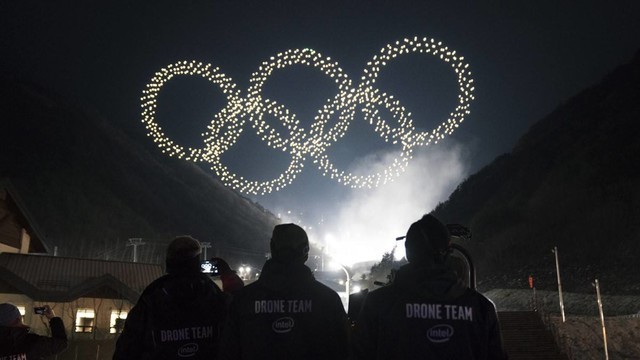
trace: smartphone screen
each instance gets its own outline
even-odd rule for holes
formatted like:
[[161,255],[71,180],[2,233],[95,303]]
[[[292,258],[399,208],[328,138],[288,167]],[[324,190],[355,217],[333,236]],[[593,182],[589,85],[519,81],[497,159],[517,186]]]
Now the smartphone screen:
[[219,275],[219,270],[216,263],[206,260],[201,262],[201,269],[202,273],[208,274],[213,276],[218,275]]
[[34,313],[36,314],[43,315],[45,312],[45,307],[34,307]]

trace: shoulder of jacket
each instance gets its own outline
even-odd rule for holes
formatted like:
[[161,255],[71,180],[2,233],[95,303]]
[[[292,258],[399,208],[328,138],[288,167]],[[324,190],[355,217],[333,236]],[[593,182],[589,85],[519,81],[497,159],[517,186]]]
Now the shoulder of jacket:
[[335,294],[337,295],[336,291],[332,289],[328,286],[314,279],[315,280],[310,281],[309,284],[310,287],[323,294]]
[[476,290],[470,289],[468,289],[463,296],[468,298],[471,299],[482,307],[486,309],[495,311],[496,307],[493,301],[481,293]]
[[400,288],[400,287],[395,284],[391,283],[393,284],[386,285],[374,290],[370,291],[367,296],[372,296],[375,298],[380,297],[395,296],[402,292]]
[[166,274],[156,279],[148,285],[146,286],[141,295],[141,297],[151,293],[157,290],[162,287],[163,284],[169,279],[170,275]]
[[374,290],[368,293],[364,301],[370,306],[378,307],[381,306],[386,306],[382,304],[392,304],[401,299],[402,295],[395,286],[391,284]]
[[247,285],[246,285],[239,289],[234,292],[232,296],[232,303],[241,301],[244,299],[248,299],[254,297],[261,292],[266,291],[266,287],[261,284],[259,280]]

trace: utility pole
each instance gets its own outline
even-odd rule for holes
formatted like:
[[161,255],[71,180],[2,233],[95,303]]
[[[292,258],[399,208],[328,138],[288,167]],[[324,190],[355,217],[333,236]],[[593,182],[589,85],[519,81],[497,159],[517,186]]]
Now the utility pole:
[[566,321],[565,314],[563,296],[561,283],[560,272],[558,256],[558,250],[556,245],[552,251],[555,255],[555,259],[557,275],[557,279],[559,295],[560,310],[561,310],[563,324]]
[[207,253],[207,249],[212,247],[211,242],[201,242],[201,249],[203,249],[203,260],[208,260]]
[[601,297],[599,284],[598,279],[595,279],[595,283],[593,285],[595,286],[596,290],[597,298],[597,302],[601,321],[603,338],[604,343],[605,359],[608,360],[609,358],[608,353],[607,338],[604,318],[602,302]]
[[129,244],[126,245],[129,246],[133,246],[133,262],[136,263],[137,261],[137,247],[143,245],[147,244],[145,243],[144,243],[142,238],[128,238]]
[[345,303],[345,307],[348,311],[349,302],[351,275],[345,266],[335,261],[332,261],[329,266],[332,268],[336,269],[340,269],[344,271],[346,278],[345,285],[346,299]]

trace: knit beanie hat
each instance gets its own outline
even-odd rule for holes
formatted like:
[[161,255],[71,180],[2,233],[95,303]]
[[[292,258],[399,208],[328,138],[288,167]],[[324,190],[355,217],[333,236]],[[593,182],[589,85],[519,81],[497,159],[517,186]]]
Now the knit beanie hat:
[[407,260],[411,263],[441,263],[445,258],[449,251],[450,239],[449,231],[445,225],[432,215],[426,214],[419,220],[411,225],[406,236],[405,247]]
[[180,236],[173,239],[168,246],[166,256],[166,265],[167,273],[173,274],[178,273],[195,273],[200,272],[200,262],[201,246],[198,240],[195,239],[190,236]]
[[21,317],[19,310],[15,305],[8,303],[2,303],[0,306],[0,326],[8,326],[14,323],[16,319]]
[[271,256],[273,260],[283,263],[304,263],[308,259],[309,245],[309,241],[306,232],[300,226],[290,223],[288,224],[282,224],[274,226],[272,237],[270,242]]

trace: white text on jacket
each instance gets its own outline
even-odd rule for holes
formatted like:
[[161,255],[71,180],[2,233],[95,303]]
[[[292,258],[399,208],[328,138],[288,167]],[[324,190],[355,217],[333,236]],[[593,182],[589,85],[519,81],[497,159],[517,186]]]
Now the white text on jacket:
[[473,308],[470,306],[466,306],[443,304],[428,304],[408,303],[406,306],[406,317],[410,318],[446,320],[460,320],[473,321]]
[[209,338],[213,338],[213,326],[205,326],[201,327],[193,327],[177,329],[165,330],[160,330],[160,336],[162,342],[172,341],[193,340]]
[[312,312],[312,300],[256,300],[254,304],[254,308],[255,314],[262,313],[307,313]]
[[0,360],[27,360],[27,357],[25,353],[20,353],[22,354],[17,354],[4,356],[0,357]]

